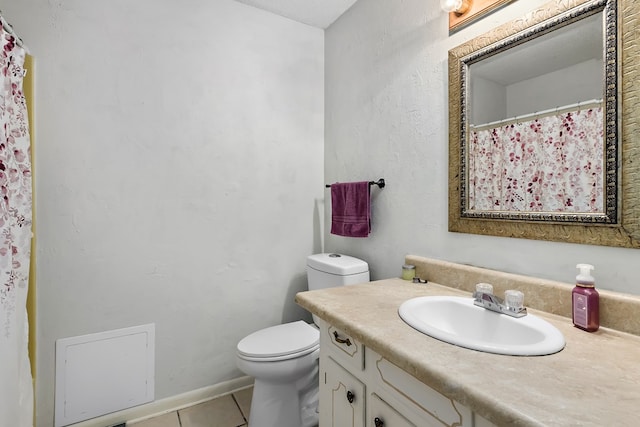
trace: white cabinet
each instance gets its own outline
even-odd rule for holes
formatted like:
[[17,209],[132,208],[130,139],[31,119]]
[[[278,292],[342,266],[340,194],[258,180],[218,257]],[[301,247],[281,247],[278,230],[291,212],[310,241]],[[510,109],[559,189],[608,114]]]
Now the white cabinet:
[[434,390],[385,359],[372,350],[342,331],[324,322],[320,323],[320,427],[441,427],[446,426],[469,427],[496,427],[488,421],[472,413],[470,409]]
[[385,401],[403,414],[407,418],[422,427],[435,427],[450,426],[473,427],[473,417],[470,409],[434,390],[368,348],[366,348],[366,370],[368,374],[369,383]]
[[320,402],[319,406],[320,426],[325,427],[365,427],[366,391],[365,386],[361,379],[364,366],[364,346],[351,337],[321,321],[320,334]]
[[364,384],[336,363],[330,356],[320,363],[325,365],[321,377],[321,383],[324,382],[320,389],[320,423],[322,426],[339,427],[365,427],[365,388]]
[[384,401],[375,393],[370,393],[368,400],[368,404],[369,414],[368,419],[372,421],[368,424],[372,427],[417,427],[395,409]]

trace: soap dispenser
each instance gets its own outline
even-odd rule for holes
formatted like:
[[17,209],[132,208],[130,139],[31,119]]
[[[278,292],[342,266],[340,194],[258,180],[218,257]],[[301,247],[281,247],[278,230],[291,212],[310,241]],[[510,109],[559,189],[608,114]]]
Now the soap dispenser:
[[572,312],[573,322],[576,327],[591,332],[598,330],[599,326],[599,295],[595,287],[595,280],[591,274],[594,267],[589,264],[579,264],[575,267],[581,271],[576,277],[576,285],[572,292]]

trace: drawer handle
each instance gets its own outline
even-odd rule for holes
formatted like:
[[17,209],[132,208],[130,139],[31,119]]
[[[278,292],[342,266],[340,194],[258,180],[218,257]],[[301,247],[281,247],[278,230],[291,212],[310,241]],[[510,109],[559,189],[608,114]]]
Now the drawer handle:
[[384,427],[384,421],[378,417],[377,416],[374,420],[375,427]]
[[349,403],[353,403],[354,399],[355,399],[355,395],[351,391],[347,391],[347,392],[346,396]]
[[351,346],[352,344],[349,338],[344,339],[340,338],[339,339],[339,335],[337,331],[335,331],[333,332],[335,341],[341,344],[346,344],[347,346]]

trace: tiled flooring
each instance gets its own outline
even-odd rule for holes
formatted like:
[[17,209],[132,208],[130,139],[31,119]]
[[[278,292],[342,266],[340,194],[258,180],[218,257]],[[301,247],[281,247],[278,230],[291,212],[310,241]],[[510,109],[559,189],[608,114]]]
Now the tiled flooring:
[[245,427],[248,425],[249,413],[253,388],[248,388],[238,392],[228,395],[163,415],[135,423],[127,423],[127,427]]

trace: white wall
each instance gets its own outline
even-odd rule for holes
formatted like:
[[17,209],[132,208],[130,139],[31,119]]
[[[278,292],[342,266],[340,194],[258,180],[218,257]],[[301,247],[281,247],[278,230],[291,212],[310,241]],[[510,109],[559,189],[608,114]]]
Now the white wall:
[[160,399],[241,376],[234,363],[236,341],[255,329],[306,316],[293,302],[294,293],[306,286],[305,257],[320,250],[321,232],[317,200],[324,198],[323,161],[323,31],[230,0],[140,1],[111,0],[3,1],[0,8],[33,52],[37,62],[36,193],[38,233],[37,426],[49,427],[53,419],[54,343],[56,339],[152,322],[156,323],[156,399]]
[[474,77],[471,81],[471,102],[470,123],[479,125],[564,106],[590,100],[603,98],[602,82],[603,78],[603,61],[596,59],[592,59],[568,67],[505,86],[481,77]]
[[506,87],[506,97],[507,111],[505,117],[509,118],[521,115],[565,106],[571,104],[596,99],[603,99],[604,95],[602,87],[604,66],[602,60],[592,59],[587,61],[530,79],[513,84]]
[[469,114],[470,118],[469,124],[480,125],[512,117],[507,114],[507,87],[484,78],[480,77],[474,77],[470,82],[470,110]]
[[447,231],[448,133],[447,51],[546,2],[542,0],[518,1],[453,35],[448,35],[446,14],[440,11],[438,0],[360,0],[326,32],[326,81],[325,173],[327,182],[387,178],[387,188],[372,193],[372,235],[365,239],[352,239],[329,235],[326,240],[327,249],[360,257],[370,262],[373,278],[398,277],[405,254],[414,254],[568,282],[574,281],[576,262],[594,263],[597,286],[640,295],[637,265],[640,254],[638,250],[451,233]]

